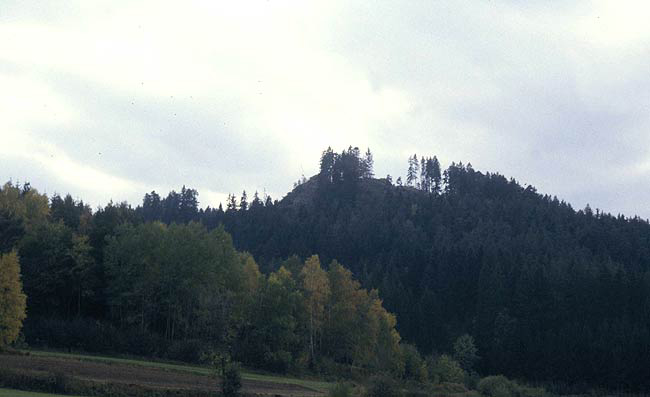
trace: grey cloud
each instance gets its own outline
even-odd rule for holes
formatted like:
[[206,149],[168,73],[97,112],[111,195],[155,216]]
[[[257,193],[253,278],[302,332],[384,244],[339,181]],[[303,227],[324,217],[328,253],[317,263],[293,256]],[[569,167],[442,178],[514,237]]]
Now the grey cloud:
[[[572,202],[578,209],[587,203],[610,212],[650,216],[645,198],[649,192],[648,171],[638,166],[650,160],[650,116],[650,77],[646,74],[650,63],[650,46],[642,43],[606,47],[587,41],[573,30],[573,23],[588,14],[590,3],[498,2],[403,2],[332,2],[333,15],[313,26],[305,46],[343,60],[353,70],[361,70],[374,91],[392,89],[404,94],[410,102],[409,110],[393,121],[375,126],[375,130],[350,137],[349,145],[370,146],[375,153],[376,175],[404,175],[407,156],[415,152],[421,155],[437,155],[445,162],[463,160],[484,171],[500,172]],[[45,66],[0,64],[0,73],[28,69],[76,105],[83,117],[81,123],[67,128],[41,126],[35,119],[30,131],[44,141],[53,142],[78,162],[151,188],[170,189],[185,184],[221,192],[239,192],[242,188],[264,187],[276,197],[287,191],[303,169],[306,174],[317,171],[317,152],[311,164],[302,164],[306,148],[286,142],[277,126],[266,125],[255,107],[242,94],[226,91],[193,97],[189,94],[141,95]],[[50,24],[83,18],[83,13],[62,15],[53,8],[35,10],[15,5],[11,20]],[[15,163],[8,168],[19,174],[46,177],[38,167]],[[210,61],[216,66],[228,61],[217,53]],[[308,106],[322,106],[315,94]],[[309,85],[304,76],[295,76],[300,85]],[[106,15],[112,15],[111,7],[106,4]],[[242,48],[249,54],[256,48]],[[309,74],[309,78],[330,77]]]

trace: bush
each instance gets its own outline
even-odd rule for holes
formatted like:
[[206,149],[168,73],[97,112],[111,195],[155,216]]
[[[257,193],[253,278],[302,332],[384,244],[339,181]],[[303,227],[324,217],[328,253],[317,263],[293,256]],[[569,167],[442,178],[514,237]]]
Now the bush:
[[468,334],[464,334],[456,339],[453,346],[454,350],[453,358],[457,361],[462,369],[466,371],[470,371],[473,369],[474,365],[479,359],[478,350],[475,345],[474,338]]
[[477,388],[481,394],[491,397],[543,397],[549,394],[542,388],[534,388],[521,385],[514,381],[512,381],[501,375],[496,376],[489,376],[480,380],[478,383]]
[[286,373],[293,368],[293,357],[291,353],[287,351],[282,350],[275,352],[265,352],[264,357],[264,367],[275,372]]
[[352,397],[352,387],[349,383],[345,382],[338,382],[330,389],[328,393],[328,397]]
[[467,372],[465,373],[464,384],[467,388],[471,390],[475,390],[477,387],[479,380],[480,382],[480,377],[476,372],[472,371],[471,372]]
[[192,339],[190,340],[178,341],[171,344],[167,350],[166,357],[172,360],[194,363],[200,363],[202,359],[206,354],[205,343],[196,339]]
[[401,397],[401,393],[397,384],[394,379],[388,376],[382,375],[371,377],[367,395],[370,397]]
[[238,395],[242,385],[241,381],[241,377],[240,368],[238,364],[232,362],[227,364],[223,372],[222,381],[222,392],[225,397],[232,397]]
[[441,355],[436,360],[430,359],[429,368],[429,379],[434,383],[438,383],[445,382],[462,384],[465,380],[466,373],[454,359],[447,355]]
[[502,375],[496,376],[489,376],[480,380],[478,383],[477,388],[480,393],[486,396],[495,397],[508,397],[515,396],[515,387],[512,382]]
[[412,380],[423,383],[427,381],[428,376],[426,363],[425,362],[420,355],[417,349],[413,345],[403,344],[400,347],[404,364],[404,378],[408,380]]
[[430,390],[434,395],[443,394],[455,394],[464,393],[468,392],[467,388],[464,385],[456,383],[449,383],[445,382],[431,387]]

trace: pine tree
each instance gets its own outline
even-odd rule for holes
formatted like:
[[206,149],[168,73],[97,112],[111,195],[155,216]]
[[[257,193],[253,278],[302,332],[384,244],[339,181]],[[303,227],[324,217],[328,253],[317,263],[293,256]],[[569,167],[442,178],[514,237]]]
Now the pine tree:
[[319,180],[325,183],[333,183],[333,178],[334,166],[337,158],[337,154],[333,152],[330,146],[321,154],[320,165]]
[[228,196],[227,203],[226,212],[230,212],[238,210],[237,209],[237,202],[235,197],[234,194],[229,194]]
[[242,193],[242,195],[240,200],[240,204],[239,206],[240,210],[245,211],[248,209],[247,195],[245,189]]
[[407,186],[411,186],[418,187],[418,180],[419,162],[415,153],[413,156],[409,158],[409,166],[407,172]]
[[428,179],[426,165],[426,160],[424,156],[420,159],[420,186],[421,190],[429,192],[428,182]]
[[26,297],[22,290],[22,283],[20,277],[20,266],[18,257],[15,251],[0,256],[0,350],[8,346],[16,340],[22,327],[22,323],[26,316]]
[[440,193],[441,191],[441,173],[440,164],[436,156],[434,156],[432,160],[432,164],[431,179],[433,184],[432,187],[432,191],[435,193]]
[[372,178],[374,177],[374,173],[373,169],[374,167],[374,163],[373,156],[369,148],[368,148],[362,161],[362,177],[365,178]]

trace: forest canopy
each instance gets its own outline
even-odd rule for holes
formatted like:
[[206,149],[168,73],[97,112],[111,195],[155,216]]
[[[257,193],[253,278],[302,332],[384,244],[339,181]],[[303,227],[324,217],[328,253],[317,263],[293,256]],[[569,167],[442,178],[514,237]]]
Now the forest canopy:
[[375,178],[373,153],[350,147],[338,153],[329,148],[320,156],[320,174],[299,180],[292,191],[279,201],[254,193],[230,194],[224,208],[199,207],[199,192],[185,186],[164,196],[150,191],[138,206],[112,203],[95,211],[69,196],[47,198],[28,186],[6,184],[0,193],[0,242],[4,251],[17,250],[29,315],[23,331],[28,344],[73,347],[91,351],[115,351],[200,361],[204,349],[226,349],[246,365],[282,371],[390,371],[397,376],[419,378],[424,364],[419,355],[431,356],[429,376],[456,379],[468,364],[483,374],[501,374],[532,380],[587,384],[639,390],[650,386],[650,316],[650,224],[637,217],[614,216],[587,207],[577,211],[565,202],[498,174],[476,171],[471,164],[454,163],[443,169],[435,155],[410,155],[404,177]]

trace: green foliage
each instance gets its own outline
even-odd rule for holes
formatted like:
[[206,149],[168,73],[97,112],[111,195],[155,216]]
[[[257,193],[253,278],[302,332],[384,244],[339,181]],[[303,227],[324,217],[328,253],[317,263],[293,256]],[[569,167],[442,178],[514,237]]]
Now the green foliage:
[[472,371],[476,362],[479,361],[478,350],[475,345],[473,337],[467,334],[464,334],[456,339],[453,346],[454,352],[453,357],[459,364],[462,369],[466,371]]
[[109,302],[114,309],[115,320],[123,326],[139,327],[143,331],[153,330],[171,340],[182,338],[201,338],[216,344],[227,343],[241,317],[238,304],[241,300],[236,291],[244,291],[244,267],[232,245],[231,237],[220,228],[209,233],[203,226],[195,223],[167,226],[159,222],[136,226],[126,225],[118,228],[116,236],[111,238],[105,252],[105,265],[109,283],[108,291]]
[[[169,347],[183,341],[202,340],[208,348],[227,344],[240,362],[273,370],[300,371],[316,360],[314,368],[334,368],[342,374],[384,370],[399,378],[410,372],[399,351],[400,337],[426,352],[450,348],[458,335],[471,331],[482,358],[477,363],[471,348],[453,353],[461,367],[525,378],[646,390],[650,387],[650,356],[644,353],[650,339],[650,250],[650,226],[646,220],[606,214],[588,209],[576,211],[567,203],[499,175],[476,171],[469,165],[453,163],[441,174],[436,157],[411,156],[413,188],[399,187],[371,178],[366,165],[373,163],[352,146],[339,155],[328,149],[324,154],[320,173],[274,204],[270,199],[244,210],[233,204],[230,209],[198,208],[197,191],[186,188],[163,197],[151,191],[139,207],[112,203],[94,212],[68,197],[52,197],[49,209],[46,197],[29,188],[6,184],[0,190],[0,252],[18,248],[30,318],[51,317],[72,324],[64,330],[52,321],[54,333],[24,328],[28,343],[42,343],[46,338],[64,340],[63,346],[92,346],[82,330],[119,329],[119,337],[107,338],[116,349],[167,355]],[[301,280],[302,260],[317,252],[324,263],[338,257],[347,267],[344,272],[332,265],[327,271],[329,298],[314,301]],[[278,284],[278,272],[283,262],[291,277]],[[94,349],[106,349],[106,341],[96,337]],[[399,317],[401,337],[394,327]]]
[[465,371],[460,367],[459,363],[449,356],[444,354],[435,359],[430,359],[428,367],[429,371],[429,379],[435,383],[445,382],[462,384],[465,379]]
[[214,374],[220,381],[222,396],[227,397],[233,397],[238,395],[242,385],[241,369],[238,363],[232,361],[229,353],[212,353],[210,356],[210,360],[214,369]]
[[7,182],[0,189],[0,210],[5,212],[10,216],[15,217],[23,221],[28,230],[40,224],[46,223],[49,212],[48,200],[46,195],[40,194],[28,184],[20,185]]
[[241,371],[238,363],[231,363],[227,364],[223,372],[221,383],[221,390],[224,397],[233,397],[238,395],[242,385]]
[[428,375],[427,365],[425,361],[415,347],[415,346],[408,344],[400,344],[402,359],[404,363],[404,379],[412,380],[423,383],[427,381]]
[[351,384],[347,382],[338,382],[328,391],[328,397],[353,397],[353,388]]
[[23,325],[23,321],[26,317],[26,297],[22,290],[22,285],[20,277],[20,266],[18,257],[15,251],[7,254],[0,254],[0,351],[14,342],[17,338]]
[[543,397],[549,395],[543,388],[532,388],[520,385],[516,382],[508,379],[501,375],[496,376],[489,376],[482,379],[478,382],[477,389],[482,395],[490,397]]
[[404,395],[401,391],[398,383],[392,377],[385,375],[378,375],[370,378],[369,384],[367,388],[367,397],[401,397]]
[[509,397],[514,396],[515,388],[514,384],[509,380],[503,376],[499,375],[497,376],[491,376],[484,378],[480,380],[477,386],[478,391],[482,393],[483,395],[493,397]]

